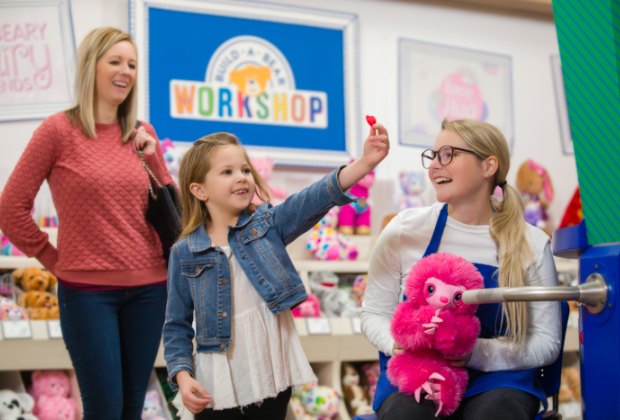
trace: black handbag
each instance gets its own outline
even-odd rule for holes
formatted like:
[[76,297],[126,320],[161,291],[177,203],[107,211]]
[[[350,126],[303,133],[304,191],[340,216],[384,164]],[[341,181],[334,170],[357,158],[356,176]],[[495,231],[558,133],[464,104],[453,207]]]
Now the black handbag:
[[162,246],[164,259],[168,262],[171,247],[177,239],[181,231],[181,220],[177,188],[172,184],[162,185],[147,164],[143,156],[142,151],[137,151],[138,155],[143,165],[150,177],[148,204],[146,217],[158,234]]

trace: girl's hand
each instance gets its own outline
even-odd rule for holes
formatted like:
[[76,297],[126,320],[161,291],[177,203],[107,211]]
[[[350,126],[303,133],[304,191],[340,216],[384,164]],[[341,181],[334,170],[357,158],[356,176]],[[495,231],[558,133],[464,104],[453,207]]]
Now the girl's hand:
[[399,344],[395,342],[393,346],[393,350],[392,352],[393,356],[399,355],[404,353],[404,351],[403,347]]
[[469,353],[461,357],[455,358],[446,357],[446,359],[451,366],[456,367],[465,367],[472,355],[472,352]]
[[203,411],[211,401],[210,395],[206,391],[187,371],[181,371],[176,376],[176,380],[182,397],[183,405],[194,414],[197,414]]
[[133,130],[132,144],[135,151],[142,151],[144,155],[150,155],[154,153],[156,149],[156,144],[157,140],[153,137],[145,130],[144,126],[141,126]]
[[387,155],[389,151],[389,142],[387,129],[381,123],[375,123],[370,129],[369,135],[364,143],[363,149],[363,153],[360,159],[366,163],[371,168],[373,168],[381,162]]

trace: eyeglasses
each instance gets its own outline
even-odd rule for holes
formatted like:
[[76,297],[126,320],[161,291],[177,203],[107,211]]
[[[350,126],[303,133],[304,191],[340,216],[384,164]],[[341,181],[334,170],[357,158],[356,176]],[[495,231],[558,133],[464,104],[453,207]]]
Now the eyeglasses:
[[447,145],[442,147],[437,151],[430,149],[424,150],[421,154],[422,166],[427,170],[430,166],[432,161],[437,157],[440,165],[445,166],[451,163],[456,152],[461,152],[470,153],[474,155],[479,159],[485,159],[477,153],[475,151],[453,146]]

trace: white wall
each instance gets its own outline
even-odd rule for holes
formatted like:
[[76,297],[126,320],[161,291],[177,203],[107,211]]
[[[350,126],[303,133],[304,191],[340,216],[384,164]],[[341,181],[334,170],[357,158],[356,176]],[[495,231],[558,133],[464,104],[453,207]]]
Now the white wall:
[[[518,164],[531,157],[547,168],[554,182],[556,195],[550,210],[551,217],[557,224],[577,184],[574,156],[564,156],[562,152],[550,64],[550,55],[559,53],[554,25],[551,20],[516,17],[473,10],[453,9],[408,1],[382,0],[276,0],[271,2],[351,12],[359,15],[360,84],[361,114],[372,113],[390,129],[392,142],[391,154],[377,170],[377,180],[370,199],[375,203],[373,221],[376,231],[380,219],[395,208],[397,197],[396,173],[404,168],[421,169],[419,154],[422,149],[398,145],[398,69],[397,42],[402,37],[509,55],[513,60],[514,124],[513,166],[508,179],[512,184]],[[75,35],[77,45],[91,28],[105,25],[128,29],[128,0],[71,0]],[[11,170],[34,130],[41,121],[0,123],[2,150],[0,157],[0,189],[4,185]],[[293,192],[321,175],[321,171],[280,169],[274,173],[273,184]]]

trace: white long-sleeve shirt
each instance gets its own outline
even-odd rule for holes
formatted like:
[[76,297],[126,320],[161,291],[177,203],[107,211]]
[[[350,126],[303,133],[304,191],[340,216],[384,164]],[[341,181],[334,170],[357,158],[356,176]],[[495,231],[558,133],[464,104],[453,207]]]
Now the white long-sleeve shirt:
[[[408,209],[401,212],[386,226],[376,242],[371,259],[361,317],[362,331],[375,347],[386,354],[391,356],[394,343],[390,330],[391,319],[396,306],[403,300],[405,280],[410,268],[422,257],[429,243],[443,204],[437,203],[429,207]],[[527,338],[523,345],[517,346],[505,340],[479,338],[467,366],[482,371],[511,370],[539,367],[552,363],[559,354],[561,343],[561,321],[560,306],[558,302],[527,302],[528,321]],[[488,225],[467,225],[448,217],[438,251],[456,254],[474,263],[498,266],[496,245],[490,234]],[[533,256],[533,262],[528,268],[527,286],[557,286],[557,274],[548,236],[540,229],[528,225],[527,237]]]

